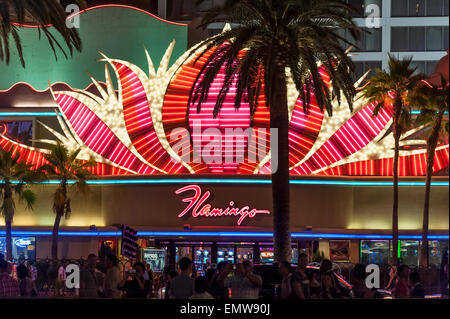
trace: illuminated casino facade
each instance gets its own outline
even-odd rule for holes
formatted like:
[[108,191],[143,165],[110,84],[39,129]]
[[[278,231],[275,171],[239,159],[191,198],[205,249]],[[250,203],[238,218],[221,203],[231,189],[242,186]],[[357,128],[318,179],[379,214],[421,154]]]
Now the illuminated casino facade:
[[[0,82],[0,148],[20,153],[20,161],[37,166],[45,164],[44,155],[52,143],[61,142],[70,150],[80,149],[79,159],[95,159],[90,194],[85,197],[75,195],[72,206],[73,216],[62,222],[61,257],[75,258],[97,250],[99,243],[110,242],[117,246],[118,234],[115,224],[125,224],[138,229],[143,246],[165,247],[172,257],[206,251],[210,262],[217,262],[224,251],[258,260],[269,255],[272,224],[270,141],[269,113],[261,93],[255,113],[251,115],[248,103],[242,102],[239,110],[234,107],[235,88],[230,90],[218,115],[214,118],[213,109],[225,76],[219,75],[214,81],[206,101],[198,112],[196,104],[190,102],[189,95],[208,53],[194,64],[194,57],[187,59],[187,25],[162,20],[144,11],[122,6],[101,6],[79,13],[81,38],[86,35],[83,53],[70,60],[54,62],[49,56],[49,65],[45,68],[30,57],[30,70],[19,69],[18,65],[1,66],[0,70],[12,76]],[[290,114],[289,141],[292,202],[292,232],[294,255],[300,250],[321,250],[332,258],[355,262],[377,257],[379,245],[387,258],[389,247],[392,191],[393,139],[391,131],[392,110],[389,106],[373,116],[374,106],[361,99],[356,100],[353,113],[349,111],[348,105],[335,103],[332,117],[320,110],[313,96],[310,110],[306,113],[293,83],[288,81],[288,105]],[[405,260],[414,264],[420,230],[426,163],[426,147],[418,127],[402,135],[400,155],[400,230]],[[39,200],[34,211],[18,209],[13,225],[19,244],[28,236],[35,242],[37,258],[49,256],[49,233],[53,220],[50,195],[56,181],[34,186]],[[438,145],[435,157],[430,229],[436,254],[441,254],[448,245],[448,183],[449,145],[447,140]],[[102,36],[100,24],[115,17],[120,16],[106,31],[109,35]],[[43,52],[43,44],[34,41],[36,52]],[[323,67],[320,72],[326,83],[330,79]],[[336,256],[338,249],[347,251],[345,258]],[[23,25],[24,33],[36,31]],[[361,85],[362,78],[355,85]]]

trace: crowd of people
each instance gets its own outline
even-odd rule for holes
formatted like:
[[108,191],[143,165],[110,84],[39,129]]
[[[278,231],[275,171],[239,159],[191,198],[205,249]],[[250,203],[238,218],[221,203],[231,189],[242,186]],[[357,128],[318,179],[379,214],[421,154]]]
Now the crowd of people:
[[[68,261],[63,261],[59,266],[54,286],[54,296],[60,297],[99,298],[156,298],[179,299],[260,299],[265,278],[254,272],[253,264],[248,260],[235,264],[225,261],[219,263],[216,268],[208,268],[203,275],[197,277],[192,260],[186,257],[180,259],[177,269],[167,266],[159,276],[153,274],[149,264],[138,262],[134,263],[132,268],[124,271],[119,268],[119,259],[113,254],[108,254],[100,268],[98,256],[91,254],[80,268],[79,288],[69,289],[66,284]],[[325,258],[318,267],[310,267],[307,254],[299,254],[297,267],[293,268],[289,262],[279,262],[276,271],[279,278],[273,287],[274,293],[271,297],[281,299],[320,299],[343,298],[377,298],[378,289],[368,288],[366,282],[366,267],[360,263],[353,267],[348,285],[344,286],[332,269],[333,263]],[[37,270],[32,262],[20,264],[14,270],[11,264],[0,258],[0,297],[33,297],[39,295],[36,285]],[[411,271],[407,265],[392,268],[386,288],[391,292],[393,298],[425,298],[425,290],[418,271]],[[448,264],[445,269],[446,284],[442,293],[448,297]]]
[[[132,268],[123,273],[119,267],[119,259],[114,254],[110,254],[105,257],[103,266],[99,268],[99,258],[94,254],[90,254],[85,263],[79,263],[79,288],[73,288],[66,286],[69,272],[67,267],[70,263],[66,260],[62,260],[59,265],[50,263],[46,275],[45,286],[53,292],[43,296],[50,297],[108,298],[119,298],[123,297],[132,298],[147,298],[152,296],[153,278],[153,273],[148,264],[138,262],[133,265]],[[15,266],[7,261],[0,255],[0,298],[5,297],[30,297],[41,296],[38,291],[36,282],[38,270],[31,260]],[[55,272],[54,279],[52,273]]]

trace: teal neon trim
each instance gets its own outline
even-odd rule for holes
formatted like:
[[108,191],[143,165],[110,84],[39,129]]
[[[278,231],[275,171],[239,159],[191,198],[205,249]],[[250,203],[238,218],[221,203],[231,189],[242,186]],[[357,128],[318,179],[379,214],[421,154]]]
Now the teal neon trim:
[[[196,237],[200,236],[211,237],[273,237],[273,233],[269,232],[215,232],[175,231],[138,231],[137,236],[179,236]],[[354,239],[387,240],[393,239],[391,235],[354,234],[320,233],[291,233],[291,238],[315,238]],[[58,235],[65,236],[121,236],[121,231],[60,231]],[[48,236],[52,235],[52,231],[12,231],[12,236]],[[449,240],[449,235],[429,235],[429,240]],[[399,239],[421,239],[421,235],[399,235]],[[5,235],[6,231],[0,231],[0,235]]]
[[[414,110],[409,112],[411,113],[410,114],[414,115],[418,115],[422,112],[419,110]],[[445,115],[449,114],[449,112],[445,111],[444,113]]]
[[[132,179],[116,180],[91,180],[87,181],[87,184],[92,185],[110,185],[133,184],[271,184],[271,180],[253,179],[217,179],[213,178],[209,179],[191,179],[188,178],[184,179],[148,179],[136,180]],[[340,186],[392,186],[394,182],[382,181],[348,181],[326,180],[290,180],[290,184],[295,185],[317,185]],[[425,182],[413,181],[400,181],[398,186],[425,186]],[[436,186],[449,187],[449,181],[444,182],[431,182],[431,186]],[[40,184],[47,184],[56,185],[61,182],[57,180],[51,180],[49,181],[40,182]],[[74,184],[76,181],[68,181],[67,184]],[[11,183],[15,184],[19,183],[16,181],[11,181]]]

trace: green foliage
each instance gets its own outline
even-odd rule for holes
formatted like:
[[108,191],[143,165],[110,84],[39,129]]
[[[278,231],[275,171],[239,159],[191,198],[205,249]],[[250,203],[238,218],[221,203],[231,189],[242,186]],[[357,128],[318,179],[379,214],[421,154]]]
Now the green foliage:
[[[57,60],[57,49],[59,49],[67,59],[67,54],[50,29],[49,24],[53,27],[59,35],[61,35],[71,55],[73,54],[73,48],[81,52],[81,42],[76,28],[68,28],[66,25],[66,15],[65,10],[58,0],[15,0],[3,1],[0,1],[0,60],[5,61],[8,65],[10,58],[10,42],[12,38],[19,56],[22,66],[25,67],[25,62],[23,58],[22,45],[17,24],[31,24],[39,26],[38,30],[40,39],[42,33],[44,34]],[[73,3],[78,5],[83,9],[85,6],[85,0],[74,0]]]
[[[439,140],[448,135],[449,131],[448,119],[444,120],[444,113],[449,110],[449,84],[447,79],[440,73],[440,84],[434,84],[424,80],[421,83],[408,97],[409,103],[413,106],[420,108],[420,113],[416,120],[418,125],[432,127],[426,131],[422,130],[427,140],[427,172],[425,192],[425,202],[423,214],[422,239],[422,243],[428,243],[430,193],[431,180],[433,173],[433,169],[435,153]],[[420,266],[428,267],[429,263],[428,257],[429,253],[428,245],[421,245]]]
[[1,149],[0,150],[0,197],[2,201],[0,209],[2,216],[7,220],[12,220],[14,216],[15,208],[14,194],[18,196],[20,201],[25,201],[26,207],[32,209],[33,204],[36,202],[36,196],[32,191],[25,188],[31,183],[41,181],[43,180],[43,175],[37,170],[33,169],[33,165],[29,165],[19,162],[20,155],[17,151],[14,155],[12,151],[7,152]]
[[58,143],[51,148],[51,153],[47,154],[43,157],[49,162],[39,169],[48,176],[61,180],[60,186],[58,187],[53,196],[53,209],[56,214],[64,213],[67,219],[71,214],[70,199],[67,193],[67,181],[72,180],[76,181],[73,185],[77,191],[78,191],[84,194],[88,191],[86,180],[92,175],[86,168],[96,165],[94,161],[88,161],[84,162],[76,158],[80,151],[79,149],[72,152],[69,152],[63,144]]
[[369,103],[375,103],[374,114],[376,116],[380,109],[395,103],[397,99],[399,109],[398,123],[401,129],[400,134],[411,126],[410,104],[407,98],[408,94],[417,87],[420,82],[425,76],[422,74],[414,74],[418,68],[411,66],[412,58],[405,58],[401,60],[389,54],[389,71],[377,70],[375,75],[369,80],[362,92],[362,97],[368,100]]
[[[332,115],[332,99],[334,94],[340,103],[343,94],[351,108],[355,90],[350,74],[354,69],[353,62],[342,47],[340,42],[355,45],[338,34],[338,29],[348,29],[355,40],[358,39],[360,30],[353,21],[349,13],[353,9],[344,1],[306,0],[249,0],[245,1],[227,0],[223,4],[207,11],[202,21],[201,27],[205,28],[209,23],[224,20],[237,25],[233,29],[225,31],[202,42],[191,50],[191,57],[198,49],[203,48],[197,57],[196,61],[212,48],[218,48],[208,57],[197,78],[197,84],[193,87],[190,97],[190,103],[198,103],[198,109],[205,100],[211,85],[223,65],[225,69],[225,79],[214,109],[214,116],[217,115],[232,84],[236,81],[237,91],[234,103],[237,109],[243,100],[249,103],[252,115],[256,108],[259,94],[264,87],[265,103],[272,109],[276,104],[274,100],[277,87],[277,78],[288,70],[305,104],[305,111],[309,108],[311,93],[313,89],[319,106]],[[318,64],[326,67],[331,76],[333,93],[327,88],[319,73]]]
[[[424,75],[422,74],[415,75],[416,69],[418,69],[411,66],[412,58],[405,58],[401,60],[389,54],[389,71],[377,70],[376,74],[371,78],[363,89],[362,93],[362,97],[375,105],[374,112],[375,117],[378,113],[380,108],[393,107],[392,122],[392,131],[394,139],[393,184],[394,199],[393,202],[393,240],[395,243],[398,239],[398,163],[401,135],[412,126],[410,108],[410,104],[407,98],[413,90],[417,88]],[[397,263],[397,254],[398,248],[394,247],[392,254],[392,259],[393,263]]]
[[25,202],[27,208],[29,209],[33,209],[33,205],[35,204],[37,199],[35,193],[28,189],[21,192],[19,199],[20,202]]
[[[408,97],[409,102],[412,106],[420,109],[420,113],[416,119],[416,123],[419,125],[431,126],[438,125],[438,135],[442,138],[449,135],[449,122],[441,120],[444,113],[449,111],[449,83],[441,73],[441,84],[437,86],[426,81],[422,81],[422,85],[418,86]],[[428,130],[423,133],[427,139],[432,132],[432,130]],[[435,122],[440,121],[440,124]]]

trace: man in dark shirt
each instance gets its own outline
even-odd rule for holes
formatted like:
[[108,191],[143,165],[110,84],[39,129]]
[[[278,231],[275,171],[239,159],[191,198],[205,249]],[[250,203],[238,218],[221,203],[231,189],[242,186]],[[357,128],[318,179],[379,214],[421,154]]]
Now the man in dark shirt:
[[[81,269],[80,276],[80,289],[79,294],[81,298],[98,298],[98,285],[97,280],[98,272],[96,269],[98,259],[95,254],[90,254],[87,261],[87,265]],[[64,267],[61,271],[65,271]]]
[[417,271],[413,271],[410,275],[410,282],[412,287],[411,288],[411,292],[410,294],[411,298],[424,298],[425,296],[425,290],[421,282],[419,273]]
[[128,272],[128,276],[132,278],[131,280],[123,281],[119,284],[119,290],[123,290],[126,294],[126,298],[147,298],[148,293],[149,289],[148,282],[144,278],[145,267],[141,262],[136,262],[133,266],[133,270]]
[[169,294],[171,299],[187,299],[194,294],[194,279],[190,275],[192,272],[192,262],[188,257],[183,257],[179,263],[180,271],[180,275],[172,280]]
[[232,265],[230,262],[226,261],[222,261],[217,265],[218,273],[214,275],[214,276],[210,285],[211,294],[217,299],[219,299],[224,300],[229,299],[229,295],[228,288],[223,286],[223,283],[225,279],[231,271],[232,269]]

